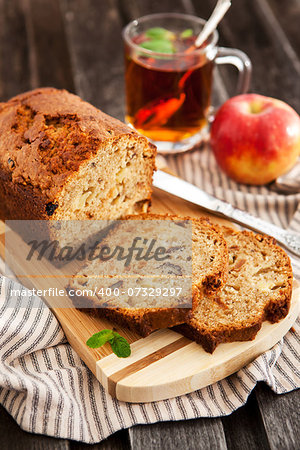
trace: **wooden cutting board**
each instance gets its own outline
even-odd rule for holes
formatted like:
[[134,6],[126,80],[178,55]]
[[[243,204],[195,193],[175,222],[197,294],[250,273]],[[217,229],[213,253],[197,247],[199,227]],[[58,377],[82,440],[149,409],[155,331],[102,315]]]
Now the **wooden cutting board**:
[[[69,298],[65,308],[58,307],[62,300],[54,297],[45,297],[46,301],[60,322],[71,345],[111,395],[122,401],[135,402],[148,402],[160,400],[188,393],[206,386],[232,374],[278,342],[287,332],[296,320],[300,309],[300,290],[295,281],[292,303],[288,317],[276,324],[264,323],[255,340],[247,342],[238,342],[219,345],[212,355],[205,352],[202,347],[177,333],[169,329],[160,330],[145,338],[103,319],[93,317],[87,313],[73,309]],[[86,340],[93,334],[103,329],[115,327],[120,334],[126,337],[131,344],[132,353],[130,357],[123,359],[113,354],[109,344],[94,350],[86,346]],[[197,206],[158,190],[154,190],[152,213],[171,213],[196,217],[208,215]],[[35,277],[24,279],[26,271],[18,259],[18,252],[25,244],[16,234],[13,255],[14,267],[10,267],[18,276],[19,280],[29,288],[46,289],[50,286],[48,280],[37,275],[45,272],[45,268],[41,267],[42,262],[31,268]],[[51,273],[56,277],[57,288],[65,289],[67,281],[59,270],[51,267]],[[3,223],[0,246],[0,255],[4,257],[5,250],[3,228]],[[232,224],[216,217],[210,216],[213,221],[233,226]]]

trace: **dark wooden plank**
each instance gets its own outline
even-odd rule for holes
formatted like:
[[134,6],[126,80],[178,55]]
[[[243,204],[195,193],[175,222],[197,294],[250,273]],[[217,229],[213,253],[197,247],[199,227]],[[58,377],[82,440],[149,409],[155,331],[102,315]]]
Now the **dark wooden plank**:
[[227,445],[229,450],[251,450],[255,449],[266,450],[270,448],[265,430],[262,422],[259,408],[255,396],[255,392],[251,393],[245,406],[235,411],[230,415],[222,418],[222,421],[226,438]]
[[127,23],[136,18],[146,15],[156,13],[167,12],[188,13],[193,14],[193,7],[189,1],[179,0],[151,0],[142,0],[144,1],[136,0],[120,0],[120,6],[124,22]]
[[299,427],[300,395],[300,390],[282,395],[278,395],[274,393],[264,384],[257,385],[257,387],[255,392],[268,438],[269,443],[272,450],[284,449],[293,450],[299,449],[300,435]]
[[27,41],[27,36],[25,15],[23,5],[20,0],[0,0],[0,100],[4,101],[20,92],[30,89],[31,85],[31,76],[29,52]]
[[[219,26],[220,36],[220,44],[231,47],[236,47],[246,52],[252,61],[253,65],[253,74],[251,91],[279,98],[293,106],[299,113],[300,109],[300,89],[299,78],[300,74],[299,61],[295,59],[287,45],[288,40],[285,36],[284,43],[281,38],[285,35],[279,24],[265,0],[242,0],[235,2]],[[235,82],[233,74],[226,69],[221,72],[228,91],[233,95]],[[200,16],[203,12],[203,3],[209,4],[212,9],[215,0],[207,0],[207,2],[194,2],[196,13]]]
[[80,443],[81,442],[70,441],[70,449],[73,450],[129,450],[130,446],[128,434],[128,430],[122,430],[109,437],[105,440],[97,444],[92,445]]
[[73,66],[76,92],[83,98],[108,113],[120,119],[124,119],[123,56],[123,49],[121,33],[122,26],[117,7],[117,0],[96,1],[90,0],[61,0],[61,6],[64,16],[72,61]]
[[136,426],[129,429],[129,433],[131,445],[134,450],[176,450],[180,449],[193,450],[203,449],[226,450],[227,448],[223,429],[221,419],[198,419],[186,421],[157,423],[152,425],[142,426]]
[[287,37],[291,45],[295,52],[300,59],[300,35],[299,31],[300,15],[300,4],[299,0],[290,0],[286,1],[278,0],[268,0],[268,3],[272,10],[276,18]]
[[1,405],[0,408],[0,449],[5,450],[11,449],[16,450],[66,450],[70,449],[69,442],[66,440],[60,439],[28,433],[22,430]]
[[59,2],[59,0],[51,0],[51,2],[46,2],[43,0],[28,0],[26,10],[28,17],[27,22],[31,41],[30,44],[33,53],[32,60],[35,67],[35,87],[40,86],[53,86],[59,88],[64,88],[74,92],[74,85],[69,52]]

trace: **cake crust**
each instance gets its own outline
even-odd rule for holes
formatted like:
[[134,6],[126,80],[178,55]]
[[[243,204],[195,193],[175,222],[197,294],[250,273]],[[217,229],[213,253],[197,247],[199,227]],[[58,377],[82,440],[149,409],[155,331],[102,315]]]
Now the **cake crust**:
[[[81,170],[94,171],[105,168],[107,147],[112,152],[107,154],[107,158],[114,158],[113,147],[118,149],[121,145],[142,148],[144,160],[144,179],[135,181],[140,194],[131,203],[141,201],[150,201],[151,195],[152,174],[155,167],[155,147],[120,121],[105,114],[77,96],[66,91],[52,88],[40,88],[17,96],[0,105],[0,213],[2,219],[61,219],[65,218],[82,219],[91,218],[87,214],[75,215],[62,204],[60,197],[65,194],[67,187],[76,185],[76,180]],[[93,167],[93,160],[97,158],[98,167]],[[132,158],[136,157],[132,149]],[[78,186],[82,180],[78,180]]]

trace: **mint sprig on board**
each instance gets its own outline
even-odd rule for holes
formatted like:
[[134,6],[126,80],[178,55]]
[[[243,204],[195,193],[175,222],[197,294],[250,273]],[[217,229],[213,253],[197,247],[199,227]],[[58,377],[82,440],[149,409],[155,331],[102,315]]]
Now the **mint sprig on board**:
[[94,334],[87,340],[86,345],[91,348],[98,348],[104,345],[105,343],[109,342],[113,351],[118,357],[123,358],[130,356],[131,352],[130,345],[127,340],[118,333],[116,331],[108,329],[103,330]]

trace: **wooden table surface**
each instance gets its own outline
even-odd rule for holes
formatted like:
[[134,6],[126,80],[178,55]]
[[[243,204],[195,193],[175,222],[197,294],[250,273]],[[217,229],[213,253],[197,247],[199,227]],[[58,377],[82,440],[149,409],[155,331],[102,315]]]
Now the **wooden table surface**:
[[[75,92],[106,112],[122,120],[124,116],[123,62],[121,28],[132,19],[145,14],[164,11],[183,12],[208,18],[216,0],[0,0],[0,99],[5,100],[18,93],[40,86],[54,86]],[[265,385],[259,384],[250,396],[247,404],[228,417],[165,423],[136,427],[118,432],[102,443],[92,446],[74,442],[24,433],[1,406],[0,410],[0,449],[135,449],[244,449],[298,449],[300,440],[299,427],[299,391],[279,396],[274,394]],[[219,28],[221,45],[241,48],[250,56],[254,67],[251,91],[279,98],[287,102],[300,113],[300,0],[235,0],[231,9]],[[218,104],[234,93],[235,77],[234,68],[222,68],[217,79],[214,96]]]

